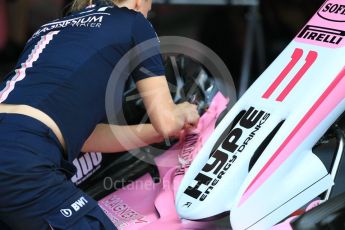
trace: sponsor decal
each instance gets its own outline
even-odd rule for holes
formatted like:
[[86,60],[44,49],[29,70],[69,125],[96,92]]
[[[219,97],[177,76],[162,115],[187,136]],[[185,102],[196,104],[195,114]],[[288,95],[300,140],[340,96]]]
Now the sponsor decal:
[[115,225],[118,229],[123,229],[128,226],[133,225],[141,224],[145,224],[149,223],[149,219],[148,221],[142,214],[140,214],[134,210],[120,198],[115,195],[111,195],[110,197],[107,197],[103,199],[99,202],[100,207],[102,208],[105,213]]
[[65,208],[60,210],[60,212],[64,217],[68,218],[72,216],[73,214],[73,209],[75,213],[76,212],[77,212],[87,204],[88,202],[85,197],[82,196],[77,200],[71,204],[70,208]]
[[62,28],[71,27],[82,27],[99,28],[103,25],[102,24],[104,17],[105,16],[101,14],[104,14],[109,15],[106,13],[94,13],[92,14],[83,16],[66,20],[57,21],[43,25],[38,31],[34,33],[31,39],[33,39],[39,36],[43,33],[45,33],[52,30],[61,30]]
[[338,29],[333,29],[317,26],[308,25],[303,28],[303,29],[298,35],[297,37],[303,39],[319,42],[336,45],[339,45],[343,39],[345,35],[345,31],[337,30]]
[[89,202],[83,197],[81,197],[76,201],[75,201],[71,206],[75,212],[77,212]]
[[72,182],[78,185],[84,181],[93,174],[101,167],[102,159],[102,154],[99,152],[93,152],[89,153],[86,153],[81,156],[73,161],[74,166],[77,168],[77,173],[71,178]]
[[62,215],[66,217],[67,218],[71,217],[72,215],[72,211],[69,209],[61,209],[60,211]]
[[331,0],[329,0],[323,5],[317,13],[319,17],[320,17],[326,20],[334,22],[345,22],[345,5],[341,4],[339,4],[339,1]]
[[[224,140],[213,153],[208,161],[199,174],[195,178],[193,182],[194,186],[190,186],[183,192],[192,198],[204,201],[211,192],[217,185],[221,181],[223,177],[235,162],[240,154],[245,150],[248,145],[255,137],[257,133],[268,119],[270,114],[261,110],[257,110],[253,107],[249,107],[251,108],[246,112],[238,123],[230,132]],[[184,205],[190,207],[191,203],[190,201]],[[244,136],[244,132],[248,133],[249,130],[249,135]]]
[[193,158],[192,153],[194,150],[196,146],[197,142],[199,138],[199,134],[197,133],[191,133],[187,135],[184,140],[184,144],[180,153],[178,156],[179,162],[180,164],[179,168],[176,169],[175,176],[182,175],[184,175],[186,171],[190,166],[192,162]]

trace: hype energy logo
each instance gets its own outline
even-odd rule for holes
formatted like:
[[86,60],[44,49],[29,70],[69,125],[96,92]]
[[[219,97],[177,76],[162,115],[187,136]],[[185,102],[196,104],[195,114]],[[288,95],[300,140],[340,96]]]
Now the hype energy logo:
[[[317,13],[319,17],[320,17],[326,20],[334,22],[345,22],[345,1],[344,1],[328,0],[330,1],[326,1],[325,3],[320,9]],[[340,2],[343,2],[343,4],[338,3]]]

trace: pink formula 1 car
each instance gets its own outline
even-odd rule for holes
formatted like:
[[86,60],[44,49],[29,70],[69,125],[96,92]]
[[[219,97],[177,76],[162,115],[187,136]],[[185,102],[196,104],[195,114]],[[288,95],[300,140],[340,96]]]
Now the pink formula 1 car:
[[[176,166],[165,169],[144,165],[126,154],[119,157],[121,161],[115,161],[104,170],[88,179],[88,183],[80,186],[94,197],[100,200],[100,204],[119,229],[201,229],[217,229],[212,221],[205,221],[230,213],[230,223],[233,230],[251,229],[264,230],[276,225],[275,229],[281,229],[278,224],[287,219],[293,213],[317,198],[321,198],[322,202],[328,201],[344,148],[344,132],[335,124],[345,109],[345,2],[341,0],[328,0],[320,8],[314,16],[286,48],[230,110],[215,128],[215,119],[211,120],[212,131],[207,139],[190,138],[195,142],[191,151],[190,143],[178,143],[180,151],[173,148],[152,160],[159,163],[172,160],[174,155],[183,153],[183,146],[187,145],[189,156],[187,160],[193,160],[190,166],[180,169],[186,159],[176,159]],[[338,148],[329,171],[315,153],[316,146],[321,145],[331,138],[336,139]],[[110,176],[110,182],[123,182],[114,180],[124,175],[134,181],[129,184],[116,185],[109,190],[105,189],[104,178]],[[99,161],[101,156],[94,153],[89,157],[75,161],[78,166],[85,169],[88,162]],[[287,221],[285,227],[300,229],[307,214],[291,224]],[[130,186],[137,183],[148,183],[149,188],[139,191]],[[82,169],[80,174],[75,176],[75,180],[82,183],[84,173]],[[99,169],[98,162],[93,168],[85,171],[92,172]],[[133,177],[133,172],[139,168],[142,172]],[[336,209],[338,216],[344,216],[341,209]],[[332,126],[332,130],[325,136],[325,132]],[[133,165],[130,167],[119,167],[123,165]],[[220,110],[215,113],[218,118]],[[210,98],[214,98],[215,90]]]
[[[253,229],[268,229],[286,218],[295,211],[332,187],[336,170],[329,173],[323,163],[313,152],[313,148],[324,134],[341,115],[345,108],[345,2],[341,0],[329,0],[324,3],[313,17],[294,39],[239,100],[218,126],[194,160],[183,180],[176,197],[177,211],[182,218],[196,220],[208,218],[229,211],[231,225],[234,230]],[[338,157],[334,168],[336,169],[343,151],[338,151]]]

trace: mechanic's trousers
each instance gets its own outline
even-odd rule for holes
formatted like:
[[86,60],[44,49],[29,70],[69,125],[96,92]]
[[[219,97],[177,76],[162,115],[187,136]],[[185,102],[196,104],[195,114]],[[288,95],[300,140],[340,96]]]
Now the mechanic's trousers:
[[42,123],[30,117],[22,115],[0,113],[0,230],[12,229],[25,230],[31,229],[36,230],[56,229],[59,230],[67,230],[116,229],[115,227],[95,201],[73,185],[69,178],[74,174],[74,168],[71,164],[64,160],[62,154],[63,150],[61,145],[52,131]]

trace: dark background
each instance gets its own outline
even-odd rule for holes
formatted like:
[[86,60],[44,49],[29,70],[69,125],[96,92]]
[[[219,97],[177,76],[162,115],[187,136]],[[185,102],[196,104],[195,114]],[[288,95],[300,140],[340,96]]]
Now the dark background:
[[[228,5],[227,6],[154,4],[149,18],[160,36],[171,35],[188,37],[204,43],[219,55],[227,65],[237,85],[240,77],[243,51],[248,17],[249,7]],[[61,16],[65,8],[71,1],[61,0],[0,0],[0,80],[14,65],[26,41],[40,25]],[[260,5],[260,16],[264,34],[265,67],[269,65],[294,37],[297,33],[322,4],[323,0],[261,0]],[[255,53],[250,73],[251,81],[260,75],[263,69],[257,66]]]

